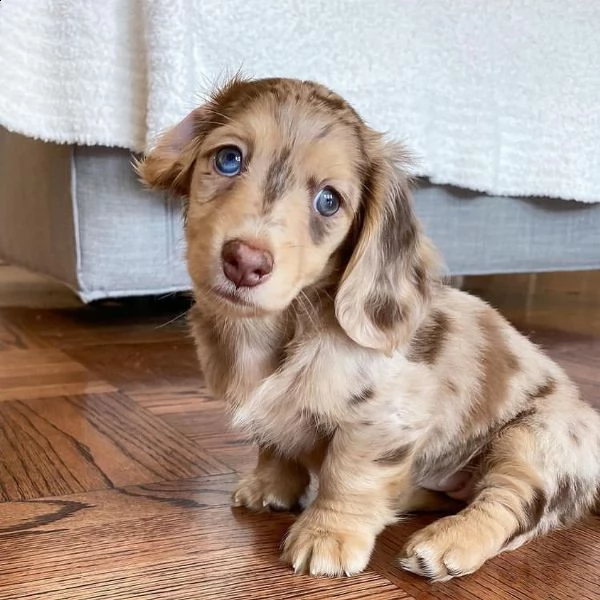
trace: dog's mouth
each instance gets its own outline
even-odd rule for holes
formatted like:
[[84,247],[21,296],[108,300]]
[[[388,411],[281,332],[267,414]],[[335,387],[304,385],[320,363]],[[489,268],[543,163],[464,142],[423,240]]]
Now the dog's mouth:
[[216,286],[211,288],[211,292],[220,299],[224,300],[228,302],[237,306],[248,307],[250,308],[255,307],[255,304],[246,299],[239,290],[233,290],[218,286]]

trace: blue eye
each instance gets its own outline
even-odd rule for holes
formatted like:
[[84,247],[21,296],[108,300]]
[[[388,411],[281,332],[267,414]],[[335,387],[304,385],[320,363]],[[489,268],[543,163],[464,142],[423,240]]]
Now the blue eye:
[[319,191],[314,200],[313,205],[316,211],[323,216],[328,217],[333,216],[339,209],[341,204],[339,195],[337,193],[332,187],[326,187]]
[[235,146],[228,146],[220,149],[215,155],[214,161],[215,167],[218,173],[225,176],[230,177],[237,175],[240,173],[242,166],[242,153],[240,149]]

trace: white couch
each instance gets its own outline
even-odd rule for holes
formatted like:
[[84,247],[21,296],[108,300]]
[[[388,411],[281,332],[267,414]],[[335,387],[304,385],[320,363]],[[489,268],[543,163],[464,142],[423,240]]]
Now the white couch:
[[117,296],[155,294],[189,288],[183,260],[179,201],[142,191],[130,168],[131,153],[141,151],[160,130],[176,121],[201,100],[199,96],[219,75],[243,65],[246,72],[258,76],[291,76],[320,80],[346,96],[373,125],[406,142],[419,158],[416,173],[422,177],[415,204],[427,230],[444,254],[451,274],[466,274],[600,268],[600,71],[596,64],[600,51],[600,4],[595,0],[566,3],[560,0],[510,2],[493,9],[484,4],[435,0],[306,0],[207,3],[178,0],[79,2],[75,0],[29,0],[0,2],[0,127],[0,248],[0,257],[53,276],[73,287],[85,301]]

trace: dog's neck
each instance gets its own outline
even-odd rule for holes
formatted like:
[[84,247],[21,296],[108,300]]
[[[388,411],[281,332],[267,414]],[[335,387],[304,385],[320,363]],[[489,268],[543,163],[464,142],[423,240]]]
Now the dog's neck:
[[214,310],[198,301],[190,312],[190,322],[198,347],[198,353],[207,383],[212,392],[236,405],[264,379],[275,372],[285,360],[286,348],[290,342],[299,336],[318,332],[324,320],[333,318],[333,290],[325,286],[313,286],[302,291],[287,309],[279,313],[264,316],[242,317],[232,317]]
[[[194,332],[201,341],[200,356],[208,382],[215,393],[227,397],[243,395],[245,390],[250,392],[264,379],[275,372],[285,360],[287,346],[297,337],[318,332],[324,318],[333,314],[333,294],[323,287],[313,287],[303,290],[284,311],[273,315],[236,318],[214,313],[197,304],[193,310]],[[210,360],[210,352],[215,353],[215,359]]]

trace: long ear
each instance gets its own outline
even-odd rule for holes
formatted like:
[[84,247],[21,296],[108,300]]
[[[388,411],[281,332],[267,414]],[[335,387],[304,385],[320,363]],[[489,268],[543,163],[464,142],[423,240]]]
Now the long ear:
[[241,104],[248,94],[250,80],[243,77],[242,73],[237,73],[216,88],[207,97],[205,103],[188,114],[182,121],[159,137],[153,148],[140,160],[134,163],[134,167],[144,184],[153,189],[165,190],[185,197],[189,195],[192,173],[199,146],[208,133],[213,129],[228,122],[229,118],[224,114],[227,106]]
[[134,163],[134,168],[144,184],[152,189],[168,191],[184,197],[188,196],[195,157],[196,142],[204,135],[207,118],[207,111],[206,107],[200,107],[191,112],[178,124],[161,135],[154,146],[144,157]]
[[437,277],[437,256],[428,239],[422,234],[412,206],[407,177],[402,167],[406,160],[401,149],[376,140],[364,180],[358,238],[349,262],[342,276],[335,300],[336,317],[348,336],[362,346],[384,351],[388,356],[400,345],[407,343],[418,327],[426,312],[432,284]]

